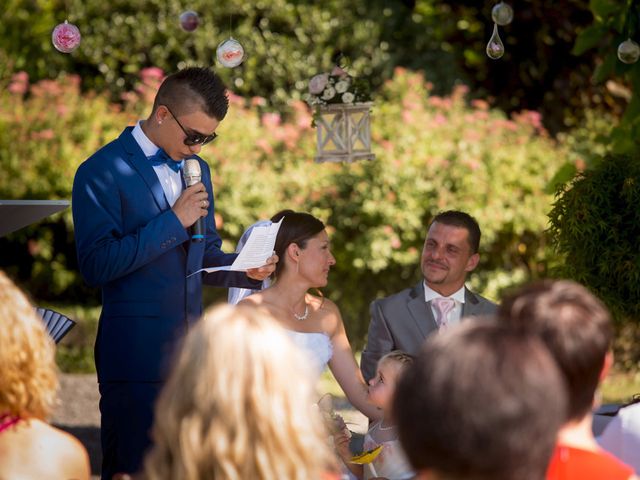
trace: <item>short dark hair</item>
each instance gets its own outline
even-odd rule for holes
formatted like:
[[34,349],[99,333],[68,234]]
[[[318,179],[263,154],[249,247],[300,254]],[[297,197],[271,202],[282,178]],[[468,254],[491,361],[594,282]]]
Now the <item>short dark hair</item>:
[[430,224],[431,225],[435,222],[442,224],[463,228],[468,231],[468,239],[472,254],[478,253],[481,236],[481,231],[478,223],[475,218],[465,212],[453,210],[440,212],[433,218]]
[[611,345],[613,336],[610,314],[604,305],[582,285],[568,280],[545,280],[532,283],[504,299],[498,311],[498,315],[501,320],[513,327],[526,329],[540,335],[555,358],[566,380],[569,396],[568,420],[579,420],[591,411],[595,392],[599,383],[606,355]]
[[398,424],[400,442],[416,472],[428,470],[436,471],[439,478],[473,480],[538,480],[543,478],[555,444],[556,435],[565,415],[566,395],[562,377],[551,355],[537,336],[517,331],[488,318],[482,322],[469,322],[442,334],[428,337],[414,363],[402,373],[395,392],[393,412]]
[[156,95],[153,107],[154,112],[159,105],[166,105],[178,115],[188,112],[196,108],[201,110],[210,117],[214,117],[219,121],[223,120],[228,110],[229,102],[225,86],[219,76],[208,68],[198,67],[188,67],[168,76],[161,85]]
[[276,240],[274,249],[279,258],[274,274],[276,278],[283,271],[285,260],[285,253],[288,246],[292,244],[297,244],[303,250],[306,246],[306,241],[326,229],[324,223],[309,213],[297,212],[290,210],[283,210],[275,214],[271,219],[272,222],[282,221]]

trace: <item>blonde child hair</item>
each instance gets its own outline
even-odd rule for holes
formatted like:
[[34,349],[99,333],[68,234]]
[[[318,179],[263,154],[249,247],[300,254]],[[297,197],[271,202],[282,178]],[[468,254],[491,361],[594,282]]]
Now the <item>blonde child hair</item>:
[[384,355],[378,362],[378,366],[379,366],[385,363],[394,363],[399,369],[403,369],[413,363],[414,357],[406,352],[399,350],[394,350]]
[[24,294],[7,276],[4,272],[0,272],[0,413],[24,418],[31,417],[43,420],[49,416],[54,405],[58,388],[57,371],[55,363],[55,347],[35,309]]
[[187,336],[180,352],[177,363],[157,403],[153,438],[155,445],[145,461],[145,479],[194,480],[208,478],[217,480],[266,479],[304,480],[321,478],[323,474],[335,468],[335,460],[330,451],[318,411],[314,407],[310,380],[313,376],[307,369],[307,363],[274,319],[257,307],[222,305],[206,311],[203,318]]

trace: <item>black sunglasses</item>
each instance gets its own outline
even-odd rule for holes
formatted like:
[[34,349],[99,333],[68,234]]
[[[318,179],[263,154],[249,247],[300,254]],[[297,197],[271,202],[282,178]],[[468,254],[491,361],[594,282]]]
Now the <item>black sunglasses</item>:
[[183,142],[186,146],[205,145],[209,143],[218,137],[218,134],[214,132],[210,135],[207,135],[199,133],[189,133],[179,121],[175,114],[173,113],[167,105],[164,105],[180,127],[182,129],[186,136]]

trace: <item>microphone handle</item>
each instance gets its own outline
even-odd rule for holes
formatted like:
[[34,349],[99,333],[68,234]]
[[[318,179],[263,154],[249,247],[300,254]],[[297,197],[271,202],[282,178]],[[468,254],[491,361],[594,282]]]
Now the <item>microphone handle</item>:
[[191,228],[192,229],[192,233],[191,237],[193,242],[200,242],[204,241],[205,235],[204,217],[200,217]]

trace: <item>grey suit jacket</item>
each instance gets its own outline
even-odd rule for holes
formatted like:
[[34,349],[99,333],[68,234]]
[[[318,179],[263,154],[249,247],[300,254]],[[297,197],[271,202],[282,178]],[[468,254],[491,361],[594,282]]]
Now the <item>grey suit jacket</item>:
[[[374,300],[370,306],[371,320],[368,331],[367,344],[362,354],[361,367],[364,376],[367,381],[374,376],[378,360],[387,353],[394,350],[401,350],[413,355],[417,354],[427,336],[438,329],[437,325],[431,310],[424,300],[424,284],[422,279],[417,285],[385,298]],[[491,315],[495,313],[497,308],[496,304],[477,294],[465,288],[465,302],[463,306],[462,317],[486,315]]]

